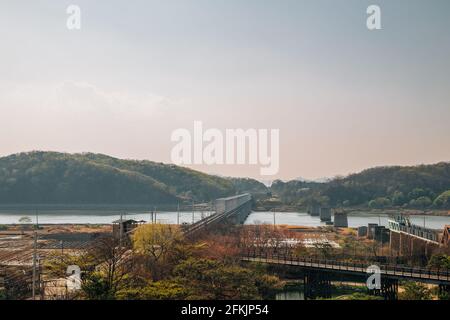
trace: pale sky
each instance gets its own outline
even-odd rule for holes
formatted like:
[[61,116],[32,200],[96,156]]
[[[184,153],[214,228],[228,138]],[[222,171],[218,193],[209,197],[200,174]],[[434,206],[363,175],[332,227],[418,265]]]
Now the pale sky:
[[[145,159],[170,163],[171,133],[178,128],[193,129],[194,120],[202,121],[206,128],[231,129],[280,129],[280,168],[278,176],[259,177],[259,166],[231,165],[212,166],[198,165],[193,169],[229,176],[247,176],[269,180],[302,177],[310,179],[348,174],[373,166],[431,163],[450,160],[450,0],[415,0],[309,0],[160,0],[106,1],[96,0],[46,1],[0,0],[0,156],[31,150],[103,153],[122,158]],[[366,9],[371,3],[381,6],[382,30],[369,31],[366,26]],[[71,31],[66,28],[67,8],[71,3],[81,7],[81,30]]]

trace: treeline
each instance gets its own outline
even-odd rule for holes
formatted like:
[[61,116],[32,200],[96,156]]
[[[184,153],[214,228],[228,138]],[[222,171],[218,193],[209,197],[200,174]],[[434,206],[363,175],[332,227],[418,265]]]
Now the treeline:
[[206,174],[178,166],[146,161],[123,160],[104,155],[88,153],[82,154],[73,154],[50,152],[30,152],[11,155],[0,159],[0,204],[175,204],[181,201],[189,202],[193,200],[197,202],[210,201],[220,197],[228,196],[254,188],[258,186],[259,182],[243,179],[230,179]]
[[426,165],[402,167],[398,166],[373,168],[345,177],[336,178],[326,183],[316,183],[297,181],[286,182],[276,181],[271,188],[272,192],[286,203],[303,207],[314,204],[322,204],[347,207],[367,205],[372,208],[401,207],[423,209],[427,208],[450,209],[450,163],[440,163],[433,165]]
[[118,204],[171,204],[197,202],[208,202],[218,198],[246,192],[263,197],[271,193],[277,197],[281,203],[291,206],[304,207],[314,204],[349,207],[354,206],[368,206],[374,208],[397,207],[450,209],[450,163],[404,167],[378,167],[344,177],[337,178],[325,183],[311,182],[294,180],[289,182],[275,181],[270,188],[253,179],[243,178],[228,178],[210,175],[182,167],[149,161],[124,160],[104,155],[90,153],[74,154],[35,151],[37,152],[22,153],[0,158],[0,204],[103,204],[113,205]]

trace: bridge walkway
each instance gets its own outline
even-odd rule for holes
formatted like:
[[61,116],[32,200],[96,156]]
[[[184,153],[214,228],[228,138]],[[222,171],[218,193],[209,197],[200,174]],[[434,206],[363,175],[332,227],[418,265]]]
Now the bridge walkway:
[[[295,266],[306,269],[329,272],[345,273],[362,276],[367,276],[367,272],[368,264],[360,263],[353,263],[329,260],[311,259],[307,258],[295,257],[291,255],[263,254],[247,253],[240,258],[244,261],[278,265]],[[394,265],[385,265],[377,264],[380,269],[380,275],[394,279],[415,281],[447,286],[450,285],[450,272],[441,270],[422,268],[416,268]]]

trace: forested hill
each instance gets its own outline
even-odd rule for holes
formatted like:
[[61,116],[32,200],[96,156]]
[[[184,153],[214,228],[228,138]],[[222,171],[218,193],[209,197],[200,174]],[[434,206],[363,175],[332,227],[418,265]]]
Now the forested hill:
[[416,208],[450,208],[450,163],[404,167],[399,166],[374,168],[324,183],[295,181],[285,182],[275,181],[270,190],[261,183],[253,179],[220,177],[177,166],[147,161],[123,160],[104,155],[90,153],[74,154],[35,151],[37,152],[22,153],[0,158],[0,204],[173,204],[194,201],[198,203],[245,192],[264,195],[270,191],[286,204],[305,207],[311,204],[320,203],[335,206],[368,206],[376,208],[396,206]]
[[286,202],[298,205],[306,205],[317,202],[324,203],[334,206],[356,206],[365,205],[375,208],[392,207],[431,208],[450,208],[450,164],[445,162],[432,165],[379,167],[365,170],[359,173],[340,178],[334,179],[326,183],[315,183],[311,184],[296,182],[290,182],[284,183],[279,181],[272,186],[272,191]]
[[209,175],[182,167],[147,161],[123,160],[104,155],[88,153],[82,154],[73,154],[50,152],[31,152],[11,155],[0,159],[0,204],[173,204],[179,201],[209,201],[220,197],[232,195],[239,191],[235,186],[232,179]]

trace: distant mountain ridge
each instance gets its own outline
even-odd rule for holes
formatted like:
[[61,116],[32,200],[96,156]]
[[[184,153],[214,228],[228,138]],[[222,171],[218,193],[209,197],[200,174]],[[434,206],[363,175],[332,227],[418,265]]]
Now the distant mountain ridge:
[[[172,204],[185,201],[210,201],[220,197],[233,195],[245,189],[239,179],[223,178],[207,174],[179,166],[148,161],[124,160],[101,154],[88,153],[74,154],[38,151],[15,154],[0,158],[0,204],[151,204]],[[251,184],[258,183],[250,178]]]
[[87,153],[74,154],[54,152],[35,151],[15,154],[0,158],[0,205],[33,204],[65,204],[83,205],[98,204],[103,205],[126,204],[134,205],[191,203],[208,202],[218,198],[246,192],[268,197],[273,194],[284,204],[302,207],[318,203],[334,206],[362,206],[376,207],[450,208],[450,163],[444,162],[432,165],[379,167],[365,170],[359,173],[322,182],[293,180],[286,182],[275,180],[269,188],[264,183],[248,178],[234,178],[211,175],[179,166],[148,161],[124,160],[101,154]]
[[294,180],[289,182],[275,181],[271,188],[272,192],[280,198],[284,203],[303,206],[319,203],[326,205],[347,207],[365,205],[375,208],[389,207],[432,208],[450,208],[450,200],[448,191],[450,190],[450,162],[442,162],[437,164],[412,166],[389,166],[367,169],[359,173],[352,174],[345,177],[338,177],[326,182],[311,182]]

